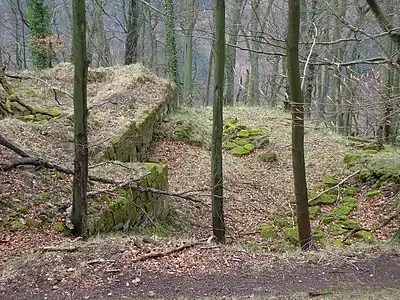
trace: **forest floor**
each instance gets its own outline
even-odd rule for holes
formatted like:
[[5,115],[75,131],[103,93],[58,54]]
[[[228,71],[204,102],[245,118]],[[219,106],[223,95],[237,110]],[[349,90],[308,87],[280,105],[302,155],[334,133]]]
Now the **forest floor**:
[[[247,156],[239,157],[224,152],[224,179],[226,220],[229,243],[223,247],[206,241],[211,234],[211,204],[208,190],[210,166],[209,138],[203,132],[211,132],[212,113],[210,108],[193,109],[191,115],[184,111],[181,115],[194,122],[194,132],[200,136],[199,144],[191,145],[171,137],[176,131],[174,117],[164,123],[160,132],[164,132],[153,148],[151,155],[169,166],[170,191],[205,190],[195,198],[200,202],[178,199],[172,201],[172,217],[164,222],[156,222],[151,229],[139,235],[124,233],[94,237],[84,242],[63,235],[52,223],[44,222],[41,227],[7,228],[0,233],[0,299],[138,299],[153,298],[182,299],[205,298],[308,299],[399,299],[400,289],[400,248],[385,243],[393,229],[400,227],[400,221],[395,218],[373,233],[374,243],[359,242],[355,237],[348,238],[355,244],[341,249],[331,246],[307,253],[302,253],[294,248],[278,248],[274,240],[260,237],[260,226],[269,222],[269,216],[288,212],[284,221],[294,224],[290,136],[290,120],[288,115],[277,110],[238,107],[225,110],[226,118],[237,118],[241,124],[268,132],[270,141],[265,149],[257,149]],[[327,176],[339,181],[354,173],[346,167],[342,157],[352,148],[342,138],[325,130],[305,127],[307,178],[310,187],[321,184]],[[356,218],[362,228],[377,228],[391,212],[392,206],[387,204],[396,197],[387,193],[372,198],[366,197],[368,189],[361,188],[355,196],[360,203],[350,216]],[[46,186],[35,186],[38,195],[49,189],[71,185],[71,177],[55,180],[49,170],[11,170],[3,184],[16,188],[15,193],[27,192],[36,193],[25,183],[38,180],[38,176],[48,178]],[[276,158],[268,162],[259,159],[266,152],[275,152]],[[160,259],[145,258],[150,253],[161,253]],[[9,153],[0,148],[0,158],[8,159]],[[148,243],[142,241],[143,236],[151,236],[155,241]],[[313,226],[320,226],[320,220],[313,220]],[[343,234],[333,239],[338,242],[344,238]],[[47,200],[43,199],[39,206],[46,206]],[[278,234],[281,239],[284,232],[278,229]],[[341,197],[340,185],[337,197]],[[322,210],[332,209],[323,206]]]

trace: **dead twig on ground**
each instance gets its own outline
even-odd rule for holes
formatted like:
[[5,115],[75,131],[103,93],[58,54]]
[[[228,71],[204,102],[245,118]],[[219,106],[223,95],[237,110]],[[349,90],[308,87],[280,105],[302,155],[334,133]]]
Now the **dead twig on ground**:
[[381,229],[387,225],[394,219],[399,216],[400,216],[400,211],[396,211],[396,212],[389,216],[388,218],[381,222],[381,224],[376,227],[376,228],[372,230],[374,231],[378,231],[377,230]]
[[166,256],[173,253],[179,252],[185,249],[193,247],[199,244],[201,242],[199,241],[195,241],[197,242],[193,242],[171,249],[161,252],[155,252],[143,255],[133,259],[133,262],[138,262],[150,259],[158,258],[161,257]]
[[341,181],[337,184],[323,191],[316,196],[309,200],[308,201],[309,203],[317,199],[326,193],[336,188],[339,188],[340,186],[341,185],[351,178],[360,173],[360,170],[357,170],[357,171],[348,176]]
[[72,246],[59,247],[55,246],[48,246],[44,247],[38,249],[41,251],[54,252],[73,252],[78,250],[78,247]]

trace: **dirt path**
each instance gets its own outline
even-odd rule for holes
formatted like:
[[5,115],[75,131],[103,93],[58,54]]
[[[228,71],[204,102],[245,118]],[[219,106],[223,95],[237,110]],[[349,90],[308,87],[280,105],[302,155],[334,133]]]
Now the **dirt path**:
[[[222,251],[194,249],[157,260],[152,260],[142,263],[131,263],[121,252],[115,253],[116,249],[108,248],[107,252],[102,253],[102,260],[88,260],[99,255],[90,255],[90,251],[82,253],[47,253],[10,267],[10,262],[2,271],[0,282],[0,300],[73,299],[192,299],[196,298],[217,299],[233,298],[240,299],[250,297],[258,299],[302,299],[317,298],[320,293],[327,299],[399,299],[400,291],[400,255],[398,251],[384,252],[377,254],[340,255],[332,253],[332,257],[328,256],[308,256],[300,255],[300,259],[272,257],[249,253],[230,256]],[[192,264],[197,261],[195,254],[204,259],[214,258],[214,264],[203,260],[200,264]],[[64,270],[56,275],[55,270]],[[180,261],[182,266],[174,268]],[[84,267],[89,264],[90,269]]]

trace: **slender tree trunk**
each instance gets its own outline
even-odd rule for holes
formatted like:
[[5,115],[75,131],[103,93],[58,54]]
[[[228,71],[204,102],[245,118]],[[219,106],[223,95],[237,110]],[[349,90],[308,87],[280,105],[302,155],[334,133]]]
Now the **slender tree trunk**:
[[226,87],[224,100],[226,105],[232,105],[234,101],[235,74],[234,70],[236,63],[236,46],[238,39],[238,34],[240,22],[240,15],[242,8],[243,0],[234,0],[231,12],[231,16],[228,33],[229,38],[228,40],[228,44],[226,48],[226,66],[225,71],[226,83]]
[[251,67],[250,72],[249,84],[248,103],[252,106],[260,104],[259,97],[259,54],[256,52],[259,51],[260,44],[259,37],[259,19],[258,17],[260,0],[252,0],[252,10],[251,29],[252,37],[251,48],[254,52],[250,52],[250,63]]
[[183,95],[185,103],[190,105],[192,103],[193,75],[192,77],[193,61],[193,30],[196,22],[195,9],[196,0],[186,0],[186,19],[184,23],[185,46],[184,51],[184,80]]
[[88,69],[86,47],[86,21],[85,0],[72,0],[73,12],[73,49],[74,71],[74,91],[73,95],[74,101],[74,114],[75,124],[74,129],[75,159],[74,168],[73,193],[72,220],[74,227],[74,232],[84,238],[88,237],[87,212],[87,189],[88,167],[88,151],[87,128],[87,75]]
[[138,5],[137,0],[130,0],[129,5],[127,20],[127,31],[125,47],[125,65],[136,63],[138,59],[138,39],[139,35],[138,24]]
[[294,187],[296,199],[296,213],[300,245],[302,249],[309,249],[311,246],[311,231],[308,207],[307,188],[305,168],[304,149],[304,107],[301,86],[299,66],[299,55],[298,51],[300,22],[300,0],[289,0],[288,30],[287,43],[288,73],[290,97],[291,101],[292,121],[292,155],[293,165]]
[[212,218],[213,234],[219,242],[224,243],[225,241],[225,229],[223,205],[223,187],[222,154],[222,139],[223,117],[223,96],[225,53],[225,0],[215,0],[215,36],[216,40],[215,45],[214,95],[213,110],[212,150],[212,169],[211,173],[212,181]]
[[175,31],[174,24],[175,17],[173,0],[165,0],[165,14],[166,12],[165,21],[165,30],[166,58],[168,66],[168,71],[171,79],[178,87],[180,86],[179,81],[179,71],[177,51]]

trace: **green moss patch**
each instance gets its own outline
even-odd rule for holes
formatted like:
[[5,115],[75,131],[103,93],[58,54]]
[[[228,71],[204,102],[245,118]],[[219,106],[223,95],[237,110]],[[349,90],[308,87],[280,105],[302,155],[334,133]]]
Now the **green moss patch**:
[[337,198],[337,195],[333,195],[326,193],[319,197],[309,202],[309,206],[314,206],[319,204],[332,205],[336,202]]
[[277,232],[274,226],[270,225],[260,225],[258,228],[258,229],[260,232],[260,237],[263,238],[267,238],[272,239],[277,237]]
[[269,138],[262,129],[251,129],[239,123],[237,119],[229,119],[225,120],[223,130],[223,148],[230,151],[231,154],[237,156],[241,156],[250,154],[254,149],[263,147],[269,143]]
[[[89,213],[89,231],[91,235],[101,232],[105,232],[135,228],[143,224],[164,219],[168,213],[168,197],[149,192],[142,192],[128,186],[115,191],[119,194],[117,197],[111,198],[107,195],[100,195],[90,200]],[[168,188],[168,169],[166,165],[155,163],[128,163],[123,166],[117,165],[108,166],[98,170],[94,169],[93,171],[96,176],[102,176],[106,172],[110,178],[114,175],[119,176],[124,173],[126,177],[141,178],[139,184],[143,187],[149,187],[163,190]],[[127,170],[130,170],[130,174],[126,174]]]
[[378,190],[371,190],[373,191],[368,191],[367,193],[367,197],[372,198],[380,195],[382,193]]
[[298,245],[299,241],[299,236],[297,227],[290,227],[288,228],[284,228],[283,231],[284,239],[295,245]]

